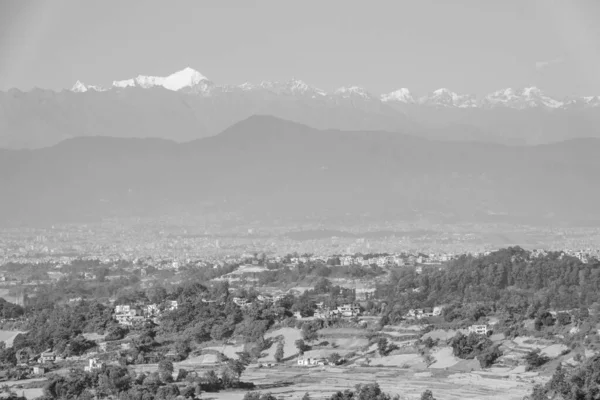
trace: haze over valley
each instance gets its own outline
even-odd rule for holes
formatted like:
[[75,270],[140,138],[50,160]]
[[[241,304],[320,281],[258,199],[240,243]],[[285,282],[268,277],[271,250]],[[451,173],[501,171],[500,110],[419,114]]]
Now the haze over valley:
[[596,0],[411,1],[303,0],[48,1],[6,0],[0,1],[0,400],[599,400],[600,396],[600,55],[600,3]]

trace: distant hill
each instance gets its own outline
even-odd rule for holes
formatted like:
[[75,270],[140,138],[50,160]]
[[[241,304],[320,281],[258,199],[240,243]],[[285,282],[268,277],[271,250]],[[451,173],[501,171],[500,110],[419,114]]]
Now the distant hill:
[[580,139],[540,146],[518,147],[476,142],[437,141],[390,132],[319,130],[269,116],[252,116],[214,136],[180,144],[168,140],[89,137],[66,140],[52,147],[34,150],[0,150],[0,222],[65,220],[76,221],[109,216],[157,215],[178,212],[204,213],[216,210],[233,211],[262,218],[320,216],[332,218],[350,215],[362,215],[372,219],[415,218],[420,216],[447,221],[486,221],[589,222],[600,221],[598,177],[600,173],[600,139]]

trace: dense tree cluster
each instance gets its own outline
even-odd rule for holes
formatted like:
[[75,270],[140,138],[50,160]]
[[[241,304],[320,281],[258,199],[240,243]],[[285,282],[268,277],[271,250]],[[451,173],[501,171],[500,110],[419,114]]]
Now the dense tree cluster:
[[498,346],[494,346],[491,340],[485,335],[480,335],[473,333],[465,335],[460,332],[458,332],[450,341],[449,343],[453,350],[453,354],[458,357],[464,359],[472,359],[477,358],[483,368],[487,368],[493,364],[495,360],[502,356],[502,353]]
[[241,382],[239,379],[246,366],[241,361],[231,360],[223,365],[220,376],[214,370],[209,370],[203,376],[180,369],[174,378],[174,371],[173,364],[166,360],[161,360],[158,367],[158,371],[148,374],[144,373],[137,374],[133,371],[123,366],[105,366],[101,369],[90,372],[77,371],[66,376],[62,375],[53,375],[45,385],[42,400],[58,399],[63,400],[77,400],[99,398],[116,398],[128,400],[173,400],[177,398],[195,399],[199,397],[202,392],[213,392],[228,388],[253,388],[253,384]]
[[79,355],[96,345],[85,338],[80,334],[88,332],[102,332],[115,324],[111,314],[112,310],[108,307],[95,301],[89,302],[83,301],[75,304],[65,305],[56,305],[52,308],[47,308],[33,314],[30,319],[27,333],[17,335],[13,343],[13,348],[17,350],[28,347],[37,353],[49,349],[54,349],[58,354],[71,355]]
[[496,307],[500,309],[525,314],[532,305],[537,309],[555,309],[559,310],[597,307],[600,302],[600,263],[596,260],[586,263],[560,252],[552,252],[539,256],[535,256],[519,247],[511,247],[480,257],[464,255],[454,260],[444,267],[423,267],[421,274],[412,269],[402,269],[394,272],[388,283],[379,286],[377,292],[379,298],[388,299],[387,303],[393,305],[386,310],[391,321],[403,315],[409,308],[431,307],[442,304],[469,304],[468,309],[456,306],[447,310],[444,316],[448,321],[467,317],[475,321],[485,311],[485,307]]
[[16,304],[11,303],[7,301],[3,298],[0,298],[0,318],[5,319],[10,319],[17,318],[21,317],[24,313],[24,308]]
[[550,398],[559,398],[573,400],[577,400],[600,399],[600,355],[596,355],[583,361],[579,366],[569,370],[559,364],[552,377],[545,385],[539,385],[534,388],[530,398],[533,400],[544,400]]
[[299,263],[296,265],[292,265],[281,263],[274,263],[267,266],[268,270],[266,271],[254,274],[260,285],[273,285],[277,284],[282,285],[291,283],[306,282],[313,282],[317,279],[322,278],[343,278],[360,279],[375,278],[385,274],[385,270],[375,265],[364,266],[360,265],[353,265],[345,266],[328,264],[321,261],[311,261],[304,263]]

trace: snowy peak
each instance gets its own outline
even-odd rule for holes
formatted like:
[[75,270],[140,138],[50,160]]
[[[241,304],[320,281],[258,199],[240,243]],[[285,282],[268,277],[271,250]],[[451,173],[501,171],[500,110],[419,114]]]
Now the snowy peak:
[[291,80],[284,82],[264,81],[259,85],[254,85],[246,83],[239,86],[240,89],[245,90],[250,90],[258,88],[266,90],[281,95],[308,95],[314,97],[318,97],[325,96],[327,93],[322,90],[307,84],[304,81],[293,78]]
[[157,87],[161,87],[173,91],[178,91],[185,88],[191,88],[203,83],[209,82],[207,78],[199,72],[189,67],[165,77],[149,76],[140,75],[135,78],[113,82],[113,87],[119,88],[134,87],[148,88]]
[[89,91],[89,90],[98,91],[103,91],[107,90],[98,86],[90,85],[86,85],[80,81],[78,80],[74,85],[71,90],[73,92],[79,93],[83,93]]
[[551,97],[546,95],[543,91],[538,88],[533,86],[517,90],[510,88],[499,90],[488,95],[482,100],[482,104],[484,107],[497,106],[504,106],[512,108],[521,109],[536,107],[540,107],[559,108],[564,106],[565,102],[559,101]]
[[395,91],[385,94],[381,95],[381,102],[397,102],[411,104],[415,102],[415,101],[409,89],[405,88],[402,88]]
[[240,85],[216,85],[197,70],[188,67],[164,77],[140,75],[126,80],[113,81],[112,86],[107,89],[77,81],[70,91],[77,93],[84,93],[91,90],[101,91],[134,87],[145,89],[159,87],[172,91],[208,97],[228,93],[247,93],[256,96],[281,96],[302,99],[306,101],[320,101],[357,100],[365,102],[396,104],[412,104],[425,107],[444,108],[490,108],[503,107],[515,109],[544,108],[555,109],[600,107],[600,96],[570,97],[559,100],[547,95],[539,87],[532,86],[519,89],[507,88],[496,91],[478,99],[474,95],[456,93],[444,87],[436,90],[422,97],[415,97],[408,88],[402,88],[376,97],[362,87],[348,86],[339,88],[330,94],[301,80],[293,78],[287,81],[266,81],[256,84],[248,82]]
[[80,81],[78,79],[76,83],[75,83],[71,89],[72,92],[82,93],[87,91],[88,90],[87,87]]
[[449,107],[468,108],[477,106],[477,101],[474,95],[463,95],[453,92],[446,88],[440,88],[425,96],[420,98],[418,102],[423,105],[441,107]]
[[174,73],[165,78],[162,84],[163,87],[170,90],[176,91],[181,89],[185,87],[192,87],[199,84],[203,81],[208,81],[208,79],[199,72],[189,67]]
[[373,99],[373,96],[367,91],[364,88],[356,86],[351,86],[349,87],[342,87],[335,90],[334,95],[340,96],[344,98],[359,98],[367,100]]

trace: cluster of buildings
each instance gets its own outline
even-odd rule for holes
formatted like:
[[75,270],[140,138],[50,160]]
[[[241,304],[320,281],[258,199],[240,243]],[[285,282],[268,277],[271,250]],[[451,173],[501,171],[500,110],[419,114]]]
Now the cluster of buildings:
[[114,319],[121,325],[126,326],[130,326],[142,323],[148,320],[158,324],[158,318],[163,310],[172,311],[178,309],[178,301],[170,300],[165,303],[162,307],[156,304],[151,304],[139,306],[125,305],[116,305],[114,311]]
[[[327,359],[320,357],[308,357],[300,356],[297,360],[297,365],[300,366],[319,366],[336,365]],[[340,359],[340,362],[344,362],[344,359]]]
[[401,254],[370,256],[364,256],[346,255],[339,257],[340,264],[344,266],[358,265],[365,266],[376,265],[380,267],[391,266],[400,266],[422,264],[437,264],[450,261],[455,257],[454,254],[420,254],[416,255],[412,254],[403,253]]
[[414,309],[409,309],[405,316],[406,319],[419,319],[431,317],[440,316],[443,310],[443,306],[437,306],[432,308]]
[[317,308],[313,318],[320,319],[326,319],[343,318],[341,317],[349,318],[356,317],[360,315],[361,311],[360,306],[353,304],[345,304],[333,309],[326,306],[321,302],[316,304]]
[[486,325],[471,325],[468,329],[468,333],[473,333],[481,335],[486,335],[488,331],[488,326]]
[[[276,303],[283,299],[284,295],[282,294],[271,295],[267,294],[259,294],[256,299],[257,302],[271,304]],[[247,299],[243,297],[233,297],[232,301],[237,305],[243,308],[250,306],[253,303]]]

